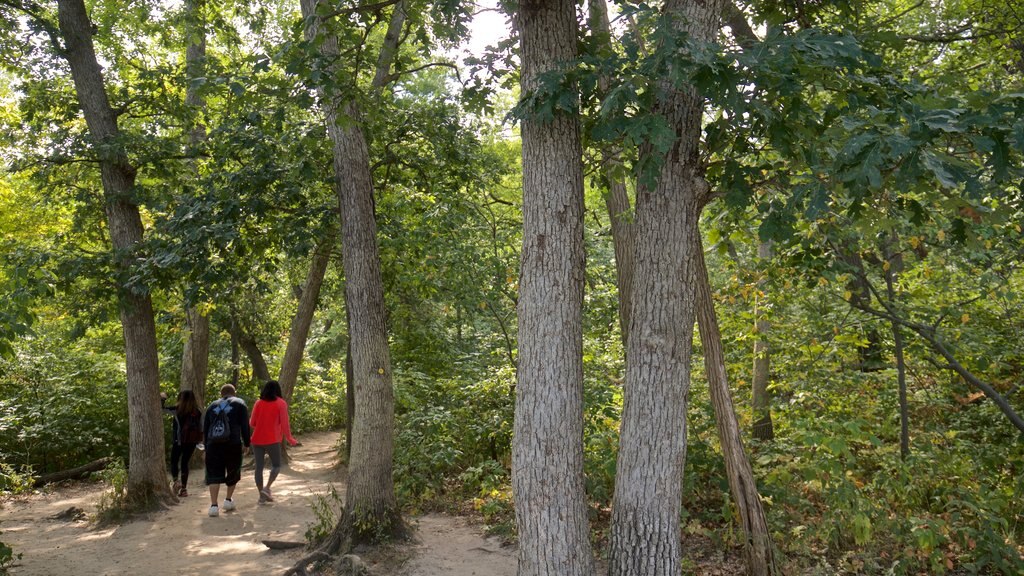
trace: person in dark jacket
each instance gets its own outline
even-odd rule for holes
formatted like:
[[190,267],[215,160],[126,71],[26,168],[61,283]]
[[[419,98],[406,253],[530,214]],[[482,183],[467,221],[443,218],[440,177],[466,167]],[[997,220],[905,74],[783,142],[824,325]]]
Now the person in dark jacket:
[[[176,406],[162,408],[173,415],[172,426],[171,473],[173,480],[173,492],[180,497],[188,497],[187,485],[189,477],[189,463],[198,444],[202,442],[203,437],[202,414],[198,407],[194,393],[190,390],[179,391]],[[161,394],[162,403],[166,398],[166,394]]]
[[[227,485],[223,509],[230,512],[236,508],[232,498],[235,488],[241,477],[243,447],[248,448],[250,444],[250,431],[248,410],[244,401],[236,396],[234,385],[226,384],[221,389],[221,398],[214,402],[207,408],[204,423],[204,438],[206,438],[206,483],[209,488],[211,504],[208,515],[212,517],[218,516],[221,506],[217,503],[221,484]],[[230,423],[230,437],[222,442],[212,442],[211,428],[223,412]]]

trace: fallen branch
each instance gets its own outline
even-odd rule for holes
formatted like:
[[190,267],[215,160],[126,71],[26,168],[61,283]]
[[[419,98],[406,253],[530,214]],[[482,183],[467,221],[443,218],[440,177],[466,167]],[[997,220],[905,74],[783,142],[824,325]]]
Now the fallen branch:
[[79,467],[40,476],[34,481],[34,487],[39,487],[47,484],[65,480],[82,478],[90,473],[105,469],[114,460],[110,457],[104,457]]
[[274,550],[284,550],[304,547],[307,544],[304,542],[269,540],[263,540],[262,543],[268,548]]

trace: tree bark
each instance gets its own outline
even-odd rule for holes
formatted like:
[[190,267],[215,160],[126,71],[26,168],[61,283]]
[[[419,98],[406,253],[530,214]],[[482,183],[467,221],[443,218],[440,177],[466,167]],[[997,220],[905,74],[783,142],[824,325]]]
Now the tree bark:
[[[547,120],[529,116],[522,120],[523,210],[523,241],[518,308],[518,363],[512,456],[512,483],[519,540],[519,576],[591,576],[593,569],[583,472],[583,418],[582,309],[584,262],[582,152],[577,115],[561,113]],[[520,2],[516,20],[520,39],[521,89],[524,95],[538,87],[540,75],[571,63],[576,58],[577,26],[573,0],[549,1],[527,0]]]
[[744,551],[750,576],[775,576],[779,573],[774,556],[774,549],[752,468],[743,445],[739,426],[729,389],[721,338],[702,246],[698,237],[698,245],[695,249],[698,256],[695,279],[697,286],[697,317],[711,397],[730,490],[740,515],[745,536]]
[[[130,277],[130,268],[143,240],[143,226],[138,206],[133,201],[136,170],[130,163],[123,147],[115,113],[110,105],[92,40],[92,27],[83,0],[58,0],[59,27],[65,42],[65,56],[70,66],[78,99],[99,158],[107,224],[122,280]],[[145,287],[128,288],[122,285],[119,290],[119,308],[125,343],[129,430],[129,466],[127,484],[128,501],[143,505],[154,498],[165,499],[170,497],[164,462],[163,428],[160,399],[157,342],[151,296]]]
[[278,380],[281,386],[285,400],[290,403],[301,364],[310,329],[318,301],[322,284],[326,273],[334,243],[334,233],[329,233],[317,247],[311,260],[310,268],[299,298],[298,306],[292,320],[286,349],[282,362]]
[[[320,87],[319,93],[329,136],[332,142],[335,179],[341,212],[342,252],[346,299],[349,320],[355,406],[352,414],[352,438],[345,514],[339,528],[342,544],[373,540],[404,532],[404,528],[394,491],[393,469],[394,402],[391,366],[386,327],[386,319],[374,207],[374,190],[366,141],[358,108],[354,102],[337,103],[337,96]],[[317,39],[320,55],[333,63],[339,57],[338,41],[317,15],[317,7],[321,0],[300,0],[307,40]],[[400,5],[391,19],[405,18]],[[378,68],[390,68],[390,61],[378,60]],[[387,45],[381,50],[382,54],[391,48]]]
[[[699,213],[708,191],[699,154],[703,100],[693,87],[674,87],[666,80],[658,84],[658,110],[674,129],[677,139],[665,158],[657,184],[652,190],[642,183],[638,193],[632,314],[627,351],[627,367],[610,539],[609,574],[613,576],[677,575],[681,572],[679,515],[681,504],[681,488],[686,449],[686,416],[696,292],[694,282]],[[717,1],[668,0],[665,9],[676,29],[698,42],[710,41],[718,30],[720,7]],[[640,154],[652,155],[649,145]]]
[[[767,335],[771,325],[765,316],[762,292],[764,285],[763,280],[758,283],[756,291],[754,312],[755,320],[755,336],[753,350],[752,405],[753,415],[752,436],[760,440],[770,440],[774,439],[774,433],[770,407],[771,399],[768,389],[770,378],[770,354]],[[772,255],[772,247],[770,241],[761,241],[758,246],[758,257],[762,265],[761,269],[766,266]]]

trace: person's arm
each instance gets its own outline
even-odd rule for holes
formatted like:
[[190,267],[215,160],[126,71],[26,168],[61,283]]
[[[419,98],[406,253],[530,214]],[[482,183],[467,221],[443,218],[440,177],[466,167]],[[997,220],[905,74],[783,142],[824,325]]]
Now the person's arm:
[[247,408],[243,402],[241,405],[242,415],[242,429],[241,429],[243,445],[247,448],[249,448],[251,443],[251,433],[249,416]]
[[283,435],[292,447],[299,443],[292,435],[290,428],[289,415],[287,403],[281,398],[281,419]]
[[260,413],[262,412],[262,400],[257,399],[252,410],[251,414],[249,418],[249,423],[251,431],[255,431]]

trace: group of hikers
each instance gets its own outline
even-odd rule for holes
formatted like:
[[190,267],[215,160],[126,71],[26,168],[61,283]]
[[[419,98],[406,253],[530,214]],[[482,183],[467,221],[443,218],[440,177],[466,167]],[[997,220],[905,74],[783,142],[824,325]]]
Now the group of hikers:
[[[189,463],[196,449],[205,450],[205,483],[208,487],[210,496],[209,517],[218,516],[221,509],[228,511],[234,510],[236,506],[232,498],[236,487],[241,478],[243,455],[251,450],[255,458],[255,479],[260,504],[275,501],[270,488],[279,474],[282,460],[281,443],[285,439],[294,447],[298,442],[291,434],[287,404],[283,398],[280,383],[271,379],[264,384],[250,416],[245,401],[238,397],[234,386],[228,383],[220,389],[220,398],[208,405],[204,418],[192,390],[182,390],[178,395],[176,405],[163,408],[173,414],[171,461],[174,493],[180,497],[188,497]],[[264,461],[266,456],[270,456],[271,464],[269,477],[264,485]],[[219,497],[221,483],[226,486],[225,499],[221,505]]]

